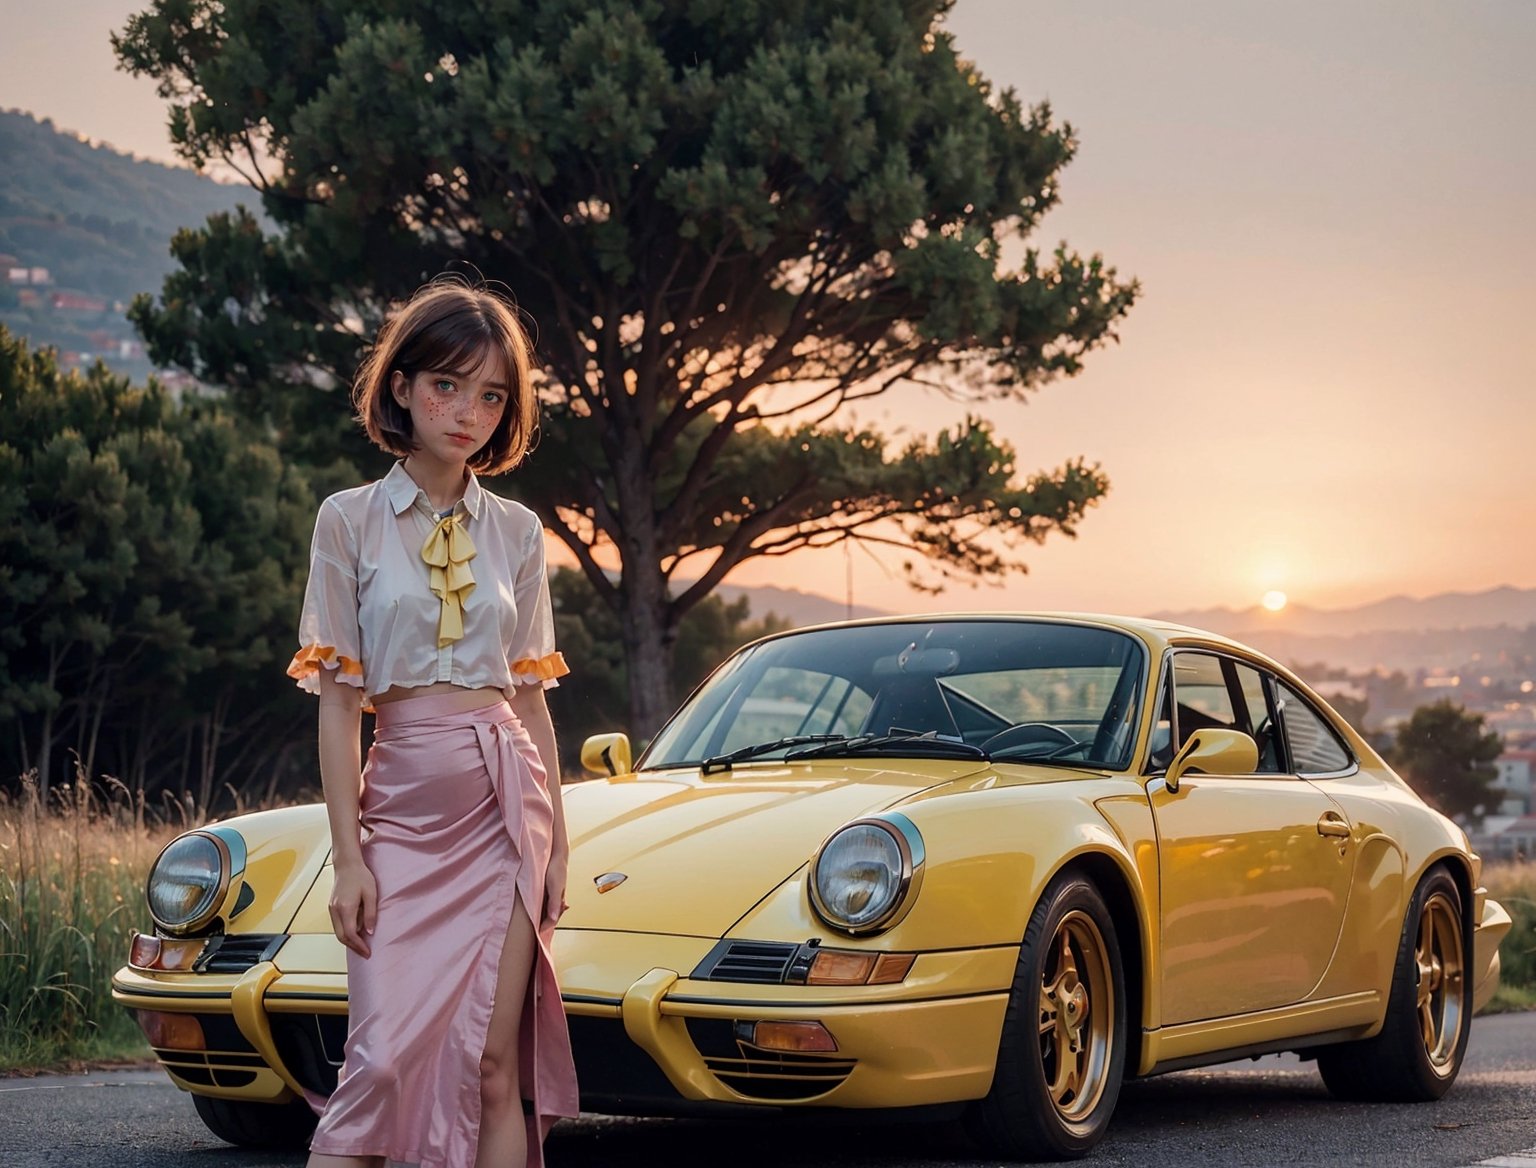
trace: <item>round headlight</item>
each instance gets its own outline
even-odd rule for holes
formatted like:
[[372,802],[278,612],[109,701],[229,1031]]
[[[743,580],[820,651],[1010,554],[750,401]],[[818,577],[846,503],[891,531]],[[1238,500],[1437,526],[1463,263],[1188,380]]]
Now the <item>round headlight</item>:
[[151,915],[158,925],[170,932],[183,933],[194,931],[209,923],[218,912],[229,885],[230,861],[227,846],[215,836],[198,831],[174,839],[161,853],[152,867],[148,879],[146,894]]
[[812,903],[819,916],[830,926],[854,935],[873,932],[895,923],[899,912],[910,902],[922,864],[922,843],[914,825],[904,818],[893,815],[888,818],[859,820],[837,831],[823,846],[812,864],[810,891]]

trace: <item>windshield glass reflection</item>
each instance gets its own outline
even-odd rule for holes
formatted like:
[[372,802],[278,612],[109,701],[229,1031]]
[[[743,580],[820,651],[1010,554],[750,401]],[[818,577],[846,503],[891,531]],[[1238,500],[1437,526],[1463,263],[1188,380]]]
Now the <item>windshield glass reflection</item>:
[[1128,765],[1143,688],[1145,655],[1139,642],[1124,632],[1100,627],[1021,620],[930,620],[807,631],[771,639],[735,656],[720,668],[656,737],[639,769],[705,764],[714,772],[759,761],[838,756],[986,757],[995,760],[1120,769]]

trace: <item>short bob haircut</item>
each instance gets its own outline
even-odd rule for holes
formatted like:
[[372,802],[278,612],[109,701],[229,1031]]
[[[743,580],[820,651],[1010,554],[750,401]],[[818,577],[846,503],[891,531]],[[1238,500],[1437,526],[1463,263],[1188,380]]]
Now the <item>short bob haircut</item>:
[[532,443],[537,423],[537,402],[531,378],[531,345],[511,300],[483,284],[472,285],[459,276],[443,276],[420,288],[405,306],[384,323],[358,371],[353,388],[353,402],[359,419],[374,445],[403,458],[415,450],[410,414],[398,404],[391,389],[392,374],[399,371],[409,380],[423,370],[468,376],[490,357],[500,357],[508,375],[508,399],[503,415],[487,443],[467,460],[471,470],[492,475],[509,471],[525,457]]

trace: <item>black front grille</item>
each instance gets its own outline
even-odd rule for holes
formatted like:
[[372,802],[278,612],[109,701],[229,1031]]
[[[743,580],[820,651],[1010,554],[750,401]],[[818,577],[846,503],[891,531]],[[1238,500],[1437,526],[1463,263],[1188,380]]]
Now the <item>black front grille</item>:
[[287,934],[226,934],[210,938],[194,967],[197,972],[243,973],[262,961],[270,960],[287,939]]
[[737,1039],[734,1023],[728,1020],[690,1018],[685,1021],[689,1035],[709,1070],[723,1083],[745,1097],[766,1102],[805,1101],[827,1093],[847,1079],[856,1065],[856,1060],[835,1054],[807,1054],[771,1051]]
[[271,1014],[269,1018],[274,1042],[285,1065],[293,1076],[307,1089],[326,1096],[334,1092],[343,1058],[349,1018],[345,1015]]
[[723,941],[714,947],[691,975],[693,979],[732,982],[768,984],[782,984],[800,947],[795,943],[739,941]]

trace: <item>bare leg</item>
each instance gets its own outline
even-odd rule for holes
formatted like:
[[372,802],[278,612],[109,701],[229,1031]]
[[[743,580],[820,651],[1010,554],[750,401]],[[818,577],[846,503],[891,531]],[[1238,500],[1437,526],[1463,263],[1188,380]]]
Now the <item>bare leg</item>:
[[501,955],[494,1006],[481,1065],[482,1114],[476,1168],[525,1168],[527,1161],[527,1132],[522,1104],[518,1054],[520,1029],[537,949],[536,931],[521,901],[517,897]]

